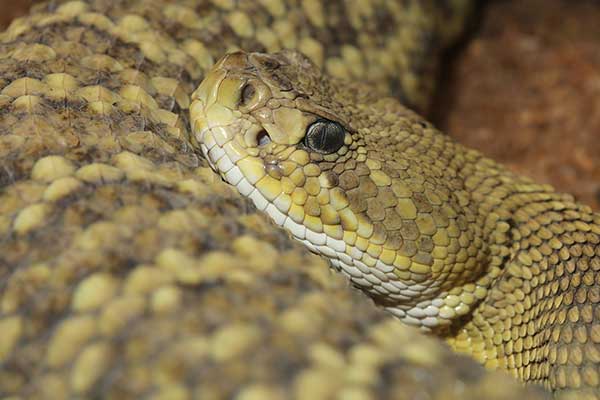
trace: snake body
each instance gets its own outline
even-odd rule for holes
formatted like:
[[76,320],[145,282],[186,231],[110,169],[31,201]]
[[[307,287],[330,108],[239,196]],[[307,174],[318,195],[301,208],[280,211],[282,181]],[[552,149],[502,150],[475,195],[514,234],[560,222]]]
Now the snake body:
[[[243,1],[97,1],[54,2],[38,5],[28,16],[16,20],[0,37],[0,393],[3,398],[42,399],[92,398],[213,399],[330,399],[544,397],[534,388],[525,389],[500,373],[485,373],[469,360],[450,353],[436,341],[406,329],[328,273],[325,265],[268,223],[247,201],[216,179],[196,145],[189,118],[190,94],[222,55],[235,50],[271,52],[293,47],[308,55],[321,70],[340,79],[370,82],[364,94],[343,99],[347,112],[333,106],[331,118],[362,136],[365,122],[354,109],[375,102],[373,122],[423,124],[422,120],[384,97],[392,95],[417,108],[426,109],[440,50],[460,31],[468,0],[331,2],[279,0]],[[523,186],[522,197],[495,197],[523,208],[507,216],[504,208],[460,196],[457,215],[471,213],[460,222],[482,246],[476,260],[495,260],[497,268],[480,270],[487,295],[472,307],[472,320],[443,326],[454,347],[495,365],[488,353],[512,350],[513,358],[495,358],[524,379],[536,379],[555,389],[583,389],[578,393],[594,399],[596,318],[588,319],[595,293],[588,283],[598,258],[588,255],[597,231],[597,217],[567,197],[510,176],[500,167],[450,142],[430,128],[406,126],[407,137],[405,145],[415,142],[414,159],[422,166],[443,146],[448,158],[465,159],[465,173],[448,181],[443,173],[437,179],[439,187],[465,184],[459,177],[480,176],[484,181],[469,181],[469,186],[491,191],[464,191],[484,198],[494,191],[492,171],[497,170],[498,190]],[[549,310],[542,340],[561,345],[544,347],[536,374],[531,375],[528,323],[535,317],[516,287],[519,278],[523,287],[538,281]],[[533,210],[550,223],[502,225],[506,218],[534,216]],[[533,259],[529,269],[507,260],[530,261],[521,251],[537,244],[544,260]],[[322,82],[302,83],[319,90],[307,97],[315,105],[316,95],[340,96],[345,90],[322,90]],[[565,204],[563,209],[546,215],[538,204]],[[402,297],[384,306],[401,312]],[[461,285],[466,288],[473,276],[465,269]],[[498,316],[483,305],[497,306],[506,303]],[[509,322],[497,347],[499,324]],[[481,174],[468,174],[469,168],[482,168]],[[500,273],[486,283],[490,270]],[[373,146],[366,135],[362,146]],[[288,83],[297,88],[298,76]],[[544,194],[555,200],[537,199]]]

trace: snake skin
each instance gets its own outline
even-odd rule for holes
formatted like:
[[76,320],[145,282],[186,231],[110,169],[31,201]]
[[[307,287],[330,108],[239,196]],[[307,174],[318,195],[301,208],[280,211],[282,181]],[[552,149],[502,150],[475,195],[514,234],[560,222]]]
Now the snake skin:
[[440,49],[460,30],[468,1],[331,2],[279,0],[243,1],[95,1],[83,2],[52,1],[38,6],[26,17],[15,20],[0,37],[0,394],[3,399],[335,399],[412,399],[547,398],[534,387],[524,388],[501,372],[487,372],[466,357],[456,355],[435,340],[399,324],[345,284],[338,275],[329,273],[325,263],[271,225],[263,215],[214,175],[203,158],[191,148],[188,114],[191,93],[217,58],[236,49],[274,52],[283,47],[299,48],[333,77],[371,81],[371,90],[388,93],[425,110]]
[[[394,99],[384,98],[363,85],[329,78],[300,53],[287,51],[273,55],[235,52],[220,60],[192,96],[191,115],[195,146],[202,150],[212,166],[231,185],[316,254],[320,254],[379,305],[405,323],[445,337],[456,351],[467,353],[490,368],[504,368],[523,381],[539,383],[556,393],[582,398],[600,398],[600,216],[567,195],[514,174],[479,153],[459,145]],[[323,147],[308,140],[313,125],[343,127],[338,146],[327,152]]]

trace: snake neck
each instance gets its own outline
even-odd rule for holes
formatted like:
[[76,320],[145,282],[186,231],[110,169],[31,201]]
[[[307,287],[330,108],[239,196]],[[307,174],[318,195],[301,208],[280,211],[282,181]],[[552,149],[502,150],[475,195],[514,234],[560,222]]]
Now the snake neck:
[[486,294],[480,302],[473,304],[471,313],[455,320],[451,328],[443,332],[453,349],[470,355],[490,368],[508,369],[517,377],[546,384],[555,379],[549,369],[540,367],[549,359],[552,365],[557,362],[557,352],[549,350],[562,343],[570,343],[574,336],[587,336],[585,325],[596,318],[593,306],[584,304],[592,291],[600,298],[597,287],[600,267],[600,216],[588,207],[577,203],[571,195],[558,193],[549,185],[536,184],[526,178],[514,174],[492,161],[472,153],[470,162],[464,162],[459,171],[478,217],[487,251],[486,262],[477,281]]
[[[490,328],[488,322],[493,320],[491,314],[506,315],[497,311],[498,305],[493,302],[493,296],[505,298],[522,298],[522,288],[514,282],[514,274],[525,268],[524,276],[529,276],[534,261],[539,262],[550,254],[549,246],[558,247],[564,239],[559,236],[557,227],[551,224],[568,219],[586,218],[591,222],[594,217],[589,208],[576,203],[571,195],[554,192],[552,186],[534,183],[530,179],[515,174],[476,151],[467,149],[449,139],[440,139],[446,142],[440,148],[446,149],[443,153],[430,149],[428,159],[443,158],[443,154],[453,154],[452,158],[443,161],[448,167],[444,174],[444,182],[451,182],[450,187],[454,208],[458,214],[456,220],[462,231],[455,242],[451,239],[446,249],[450,275],[434,275],[432,280],[428,283],[429,289],[405,304],[382,305],[405,322],[411,323],[413,315],[419,317],[432,307],[438,308],[437,321],[431,326],[415,325],[451,339],[467,329],[476,331],[475,336]],[[417,160],[409,160],[415,169],[427,170],[427,165],[417,166]],[[485,319],[486,323],[472,324],[473,319]],[[466,353],[472,350],[462,348]]]

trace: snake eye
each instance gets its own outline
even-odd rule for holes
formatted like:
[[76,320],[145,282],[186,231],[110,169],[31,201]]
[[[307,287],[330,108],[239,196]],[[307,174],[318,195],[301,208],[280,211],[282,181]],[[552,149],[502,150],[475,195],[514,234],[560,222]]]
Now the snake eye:
[[322,119],[315,122],[309,126],[304,141],[307,147],[319,153],[326,154],[334,153],[342,147],[344,143],[345,133],[345,129],[339,123]]

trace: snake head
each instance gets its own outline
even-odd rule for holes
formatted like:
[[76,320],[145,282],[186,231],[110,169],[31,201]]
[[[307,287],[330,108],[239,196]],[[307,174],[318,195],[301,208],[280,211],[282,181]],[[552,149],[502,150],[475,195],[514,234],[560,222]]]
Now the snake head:
[[[213,169],[283,228],[312,251],[326,257],[334,268],[348,276],[352,283],[405,322],[422,327],[432,327],[445,324],[453,318],[465,314],[483,293],[472,281],[483,261],[482,243],[465,213],[469,208],[452,166],[453,149],[447,150],[448,140],[417,116],[393,100],[383,98],[367,88],[331,79],[323,75],[318,67],[299,52],[285,51],[271,55],[239,52],[228,54],[214,66],[194,93],[190,110],[193,127],[192,145],[200,149]],[[463,302],[454,300],[463,290],[476,293]]]
[[212,168],[222,176],[225,181],[237,187],[240,193],[251,198],[258,209],[265,212],[315,252],[335,257],[338,252],[345,254],[346,248],[345,236],[355,236],[358,231],[365,236],[372,235],[372,225],[364,218],[355,214],[351,209],[345,191],[338,185],[345,162],[365,161],[365,155],[361,153],[361,141],[354,136],[351,128],[342,116],[323,105],[334,100],[327,98],[327,90],[319,90],[327,85],[317,67],[300,52],[286,51],[272,55],[236,52],[228,55],[218,62],[193,95],[192,118],[194,122],[193,143],[202,150]]

